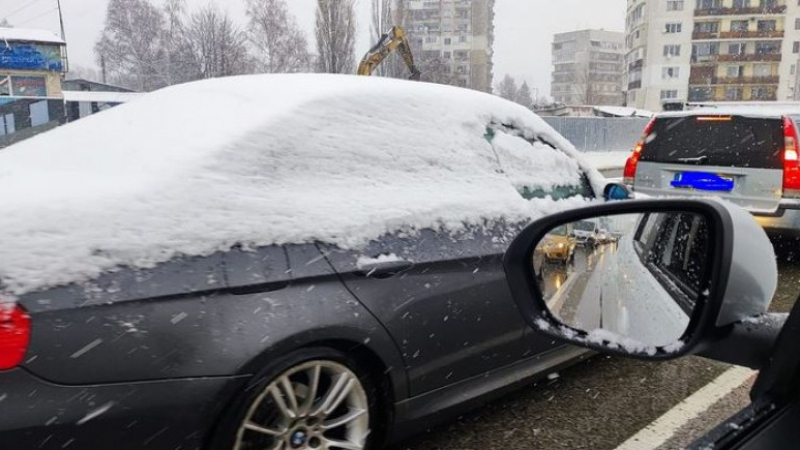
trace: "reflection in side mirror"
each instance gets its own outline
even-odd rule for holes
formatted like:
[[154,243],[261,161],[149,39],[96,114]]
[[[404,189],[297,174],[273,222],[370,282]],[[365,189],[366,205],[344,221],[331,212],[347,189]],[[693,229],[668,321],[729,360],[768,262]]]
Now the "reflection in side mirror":
[[637,347],[639,352],[646,348],[678,348],[686,332],[707,278],[712,246],[709,237],[709,227],[705,216],[687,212],[660,212],[647,214],[627,214],[606,216],[559,225],[547,232],[534,249],[532,269],[543,299],[552,316],[571,329],[586,333],[589,342],[615,342],[624,347]]

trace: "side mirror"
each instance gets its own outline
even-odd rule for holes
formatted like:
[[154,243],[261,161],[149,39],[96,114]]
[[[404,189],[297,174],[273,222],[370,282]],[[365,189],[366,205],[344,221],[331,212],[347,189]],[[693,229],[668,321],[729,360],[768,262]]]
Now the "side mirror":
[[[612,203],[564,212],[535,222],[520,233],[505,255],[504,265],[513,296],[527,323],[540,333],[562,341],[607,353],[651,359],[670,359],[704,350],[734,324],[744,319],[765,313],[777,286],[777,266],[772,246],[763,230],[748,213],[735,206],[714,201],[666,200],[646,200]],[[563,231],[582,220],[602,223],[615,238],[595,246],[571,246],[572,237]],[[563,250],[575,248],[571,255]]]
[[615,201],[628,200],[634,198],[629,188],[623,184],[615,183],[608,183],[604,189],[604,193],[603,198],[607,201]]

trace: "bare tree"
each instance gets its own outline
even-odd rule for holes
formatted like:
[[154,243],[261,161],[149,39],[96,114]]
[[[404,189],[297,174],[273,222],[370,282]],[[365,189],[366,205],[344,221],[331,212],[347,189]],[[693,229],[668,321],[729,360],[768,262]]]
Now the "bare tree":
[[[371,5],[371,24],[370,29],[373,43],[377,43],[385,33],[395,25],[393,22],[392,0],[372,0]],[[389,76],[390,69],[389,68],[390,63],[395,61],[396,56],[391,56],[386,59],[382,65],[378,67],[374,75],[381,76]]]
[[599,99],[597,95],[591,73],[588,65],[584,64],[582,65],[578,65],[573,82],[573,92],[578,104],[585,105],[594,105],[598,103]]
[[199,78],[199,74],[192,65],[193,57],[188,41],[186,26],[186,7],[185,0],[167,0],[164,7],[165,25],[162,37],[164,56],[164,65],[165,81],[169,85],[192,81]]
[[529,86],[525,80],[517,91],[514,100],[517,103],[529,109],[534,109],[534,102],[531,90]]
[[356,21],[354,9],[354,0],[319,0],[316,15],[316,32],[318,56],[317,66],[319,72],[328,73],[355,73],[355,59]]
[[519,89],[515,80],[511,75],[507,74],[496,87],[496,93],[501,97],[508,100],[516,101],[517,95]]
[[101,37],[95,46],[95,52],[98,63],[104,62],[111,77],[117,83],[130,86],[143,91],[149,91],[169,84],[160,71],[162,67],[163,50],[160,39],[164,31],[164,19],[162,13],[147,0],[109,0],[105,24]]
[[201,78],[214,78],[248,73],[252,72],[252,61],[246,46],[247,35],[237,27],[227,12],[222,12],[219,8],[212,4],[192,14],[186,32],[187,42],[192,54],[192,63],[199,74]]
[[311,59],[308,49],[308,42],[305,35],[297,24],[296,19],[289,14],[287,7],[286,0],[247,0],[247,15],[249,19],[248,37],[256,52],[256,61],[259,71],[269,73],[287,73],[307,71],[310,69]]

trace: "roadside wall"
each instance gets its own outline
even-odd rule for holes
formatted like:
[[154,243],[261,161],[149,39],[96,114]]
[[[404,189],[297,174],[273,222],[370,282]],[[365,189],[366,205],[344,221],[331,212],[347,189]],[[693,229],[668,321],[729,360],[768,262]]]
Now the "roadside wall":
[[541,117],[545,121],[576,146],[579,151],[590,152],[630,151],[641,137],[649,119],[644,118],[609,118],[577,117]]

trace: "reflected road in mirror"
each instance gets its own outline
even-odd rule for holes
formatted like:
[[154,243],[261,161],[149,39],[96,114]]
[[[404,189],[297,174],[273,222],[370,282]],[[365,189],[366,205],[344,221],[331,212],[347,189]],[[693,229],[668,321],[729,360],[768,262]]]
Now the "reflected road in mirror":
[[586,332],[590,340],[633,346],[637,349],[678,346],[696,306],[708,260],[709,245],[706,220],[695,213],[628,214],[594,218],[561,225],[550,231],[537,246],[534,254],[533,269],[548,309],[562,323],[576,330]]

